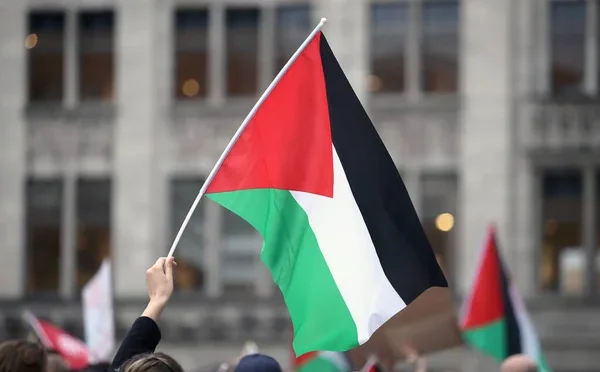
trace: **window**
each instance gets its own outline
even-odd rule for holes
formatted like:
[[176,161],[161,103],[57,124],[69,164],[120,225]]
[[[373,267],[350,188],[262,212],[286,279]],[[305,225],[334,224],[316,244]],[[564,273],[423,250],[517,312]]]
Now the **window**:
[[423,39],[422,60],[423,88],[425,92],[444,93],[456,92],[458,83],[458,28],[459,6],[458,2],[444,1],[432,2],[426,1],[423,8]]
[[29,30],[28,35],[25,41],[25,46],[28,50],[29,101],[52,101],[61,102],[63,97],[64,82],[63,77],[64,49],[64,36],[65,18],[63,13],[59,12],[36,12],[29,15]]
[[96,273],[100,267],[104,258],[110,256],[110,240],[111,188],[111,184],[109,180],[79,180],[77,187],[77,280],[78,288],[81,290]]
[[563,171],[546,171],[542,179],[543,186],[542,213],[542,243],[541,260],[539,274],[540,285],[543,290],[558,291],[565,294],[581,294],[585,286],[585,251],[582,247],[582,173],[579,169]]
[[297,5],[295,6],[287,6],[279,8],[277,12],[276,51],[276,65],[277,73],[286,64],[289,59],[307,37],[311,30],[311,17],[309,5]]
[[452,274],[452,260],[454,253],[454,240],[458,191],[457,186],[458,181],[455,175],[431,175],[423,178],[421,182],[422,186],[421,222],[426,235],[440,266],[448,280],[451,280]]
[[26,236],[28,273],[27,278],[27,289],[28,293],[52,292],[56,293],[59,289],[61,240],[62,194],[62,183],[58,180],[31,180],[27,183],[26,198]]
[[578,0],[576,1],[556,1],[551,3],[551,77],[553,92],[558,95],[581,94],[583,90],[585,63],[586,0]]
[[407,7],[403,4],[376,4],[372,6],[371,17],[371,69],[372,73],[371,82],[371,90],[375,92],[402,92],[405,88],[405,47],[408,25]]
[[[204,285],[204,245],[204,208],[207,198],[203,198],[191,218],[178,244],[177,253],[177,260],[178,266],[174,273],[175,287],[176,291],[181,292],[188,292],[201,290]],[[191,206],[203,184],[204,179],[178,179],[171,182],[171,236],[173,241]]]
[[208,10],[178,10],[175,15],[176,31],[175,39],[176,53],[175,58],[176,68],[175,97],[178,99],[197,99],[206,97],[208,90],[207,68],[208,64],[207,50],[208,36]]
[[251,225],[235,214],[226,209],[223,212],[224,217],[223,221],[222,250],[223,254],[222,259],[223,264],[222,271],[223,285],[225,293],[235,293],[239,294],[248,293],[253,293],[256,274],[256,263],[259,258],[259,254],[262,243],[261,237]]
[[259,9],[249,8],[247,9],[228,9],[226,13],[226,19],[227,35],[226,39],[227,45],[227,94],[230,96],[252,96],[257,93],[258,85],[258,45],[259,23]]
[[105,12],[87,12],[80,14],[79,21],[79,37],[80,57],[79,61],[80,71],[80,100],[109,101],[113,100],[114,90],[114,17],[113,12],[107,11]]

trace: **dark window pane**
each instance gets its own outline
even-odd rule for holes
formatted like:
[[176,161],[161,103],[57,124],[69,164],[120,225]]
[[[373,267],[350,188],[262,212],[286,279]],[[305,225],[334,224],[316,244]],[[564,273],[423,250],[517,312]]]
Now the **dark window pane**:
[[175,61],[176,65],[175,98],[179,99],[196,99],[206,97],[208,89],[207,69],[208,67],[207,47],[208,39],[208,10],[180,10],[176,12],[176,33],[175,37],[176,51]]
[[438,262],[447,278],[451,281],[453,273],[452,259],[456,254],[454,244],[456,229],[457,200],[458,196],[458,181],[456,175],[427,175],[421,179],[421,211],[420,215],[423,227]]
[[253,293],[256,263],[258,259],[261,245],[261,239],[259,235],[253,227],[240,217],[226,209],[223,209],[223,233],[222,243],[223,261],[222,273],[224,290],[229,294],[236,293]]
[[276,49],[276,72],[277,74],[306,38],[311,30],[311,14],[309,5],[297,5],[293,6],[287,6],[279,8],[277,12]]
[[30,180],[27,185],[26,234],[27,243],[28,281],[27,289],[29,293],[46,292],[57,292],[59,287],[59,278],[61,234],[62,198],[62,183],[58,180]]
[[[179,242],[177,250],[177,258],[178,266],[175,272],[175,285],[176,291],[185,292],[197,291],[202,289],[204,284],[204,208],[207,198],[203,198],[191,218]],[[191,206],[203,184],[204,179],[178,179],[171,182],[171,242],[175,238],[180,227]]]
[[405,86],[405,79],[404,75],[405,63],[405,47],[407,32],[408,21],[407,8],[404,4],[377,4],[372,6],[371,11],[371,69],[372,73],[371,90],[375,92],[400,92],[404,90]]
[[83,100],[90,100],[111,101],[114,97],[114,17],[113,12],[107,11],[106,12],[82,13],[79,18],[80,72],[80,98]]
[[423,50],[422,54],[423,60],[423,76],[424,92],[430,92],[443,93],[456,92],[458,84],[458,47],[459,42],[458,29],[459,7],[458,2],[442,1],[444,2],[425,2],[423,10]]
[[580,94],[583,88],[584,76],[585,46],[586,8],[587,1],[580,0],[578,1],[568,1],[552,2],[551,7],[551,56],[552,82],[553,92],[558,95]]
[[259,9],[228,9],[226,15],[227,39],[227,95],[232,96],[254,95],[257,93],[258,81],[258,55]]
[[53,101],[60,102],[63,97],[63,73],[64,51],[64,31],[65,21],[63,12],[36,12],[29,15],[29,30],[25,45],[28,50],[29,97],[30,101]]
[[110,238],[111,184],[109,180],[79,180],[77,187],[77,280],[78,288],[82,289],[95,274],[100,267],[105,258],[110,256]]
[[567,294],[577,294],[582,292],[585,275],[585,253],[582,247],[582,178],[580,170],[570,170],[566,171],[548,171],[543,175],[542,216],[543,227],[542,238],[540,274],[540,285],[542,289],[561,292]]

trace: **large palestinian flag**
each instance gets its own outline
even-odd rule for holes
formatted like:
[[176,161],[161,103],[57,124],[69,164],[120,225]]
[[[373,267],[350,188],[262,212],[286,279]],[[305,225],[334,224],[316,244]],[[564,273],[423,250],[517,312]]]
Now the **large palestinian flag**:
[[476,276],[471,291],[464,304],[460,323],[465,343],[500,362],[513,355],[524,354],[538,363],[540,371],[546,372],[550,371],[543,356],[541,346],[530,318],[522,300],[515,288],[510,282],[498,252],[494,229],[490,228],[486,243],[481,254]]
[[346,78],[323,35],[319,31],[301,53],[256,113],[226,158],[207,190],[208,197],[248,221],[264,238],[261,257],[282,292],[295,329],[294,348],[298,356],[315,350],[344,351],[366,342],[377,329],[431,286],[448,286],[430,247],[397,169]]

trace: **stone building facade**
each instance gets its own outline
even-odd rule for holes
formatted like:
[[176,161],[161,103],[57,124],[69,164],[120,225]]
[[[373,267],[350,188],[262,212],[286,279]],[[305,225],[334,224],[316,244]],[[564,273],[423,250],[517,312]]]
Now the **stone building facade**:
[[[600,301],[600,260],[596,261],[600,184],[600,62],[600,0],[85,0],[0,0],[0,314],[2,335],[19,334],[15,318],[24,305],[79,333],[79,290],[107,254],[112,257],[119,326],[122,331],[140,311],[145,294],[144,271],[159,256],[165,254],[199,187],[241,121],[281,66],[321,17],[329,18],[324,33],[397,164],[432,243],[459,297],[469,286],[477,256],[490,222],[496,226],[504,256],[514,281],[528,301],[551,363],[557,371],[594,371],[600,363]],[[256,257],[261,242],[254,232],[214,204],[202,202],[177,252],[183,264],[172,309],[165,317],[166,346],[193,367],[197,357],[210,363],[238,350],[244,340],[253,337],[282,359],[287,357],[288,324],[285,310],[270,279]],[[433,358],[434,367],[463,371],[480,371],[484,362],[459,349]]]

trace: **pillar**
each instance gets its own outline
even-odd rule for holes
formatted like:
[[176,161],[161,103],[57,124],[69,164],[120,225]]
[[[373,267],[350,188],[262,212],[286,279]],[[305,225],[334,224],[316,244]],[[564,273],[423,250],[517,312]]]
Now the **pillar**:
[[459,226],[459,255],[457,275],[457,289],[463,295],[469,290],[477,261],[478,254],[483,244],[489,223],[496,225],[500,245],[504,250],[511,245],[510,235],[511,201],[512,153],[514,144],[511,127],[513,120],[512,104],[511,19],[511,1],[501,0],[466,0],[461,3],[461,54],[462,58],[461,85],[463,94],[462,115],[462,151],[460,155],[460,168],[462,173],[460,177],[461,222]]
[[366,106],[366,99],[368,95],[368,84],[369,56],[367,52],[369,36],[368,19],[370,12],[369,3],[362,0],[331,0],[315,2],[314,25],[315,27],[323,16],[329,20],[322,29],[333,52],[362,103]]
[[118,115],[115,125],[113,206],[112,253],[114,260],[115,292],[117,297],[145,297],[145,271],[160,255],[166,255],[169,247],[161,245],[163,226],[158,226],[156,215],[160,212],[164,195],[157,184],[164,181],[156,163],[159,157],[158,148],[159,126],[163,121],[165,103],[158,87],[164,87],[160,80],[164,74],[158,74],[165,57],[164,44],[160,42],[168,24],[163,18],[173,16],[166,8],[165,2],[157,0],[130,0],[119,3],[117,8],[116,53],[116,72]]
[[222,231],[223,213],[222,209],[218,204],[211,201],[205,204],[205,222],[203,228],[205,248],[204,257],[206,277],[206,295],[211,298],[217,298],[221,296],[223,292],[223,282],[221,277],[222,247]]
[[0,264],[0,298],[6,299],[22,297],[24,290],[26,261],[25,246],[25,202],[26,154],[26,124],[23,114],[26,102],[26,73],[27,59],[24,44],[26,36],[26,24],[25,7],[22,3],[8,0],[0,0],[0,71],[0,149],[0,247],[2,247],[2,257]]
[[226,32],[225,5],[219,1],[215,1],[210,4],[209,9],[210,14],[209,19],[209,96],[210,103],[215,106],[220,106],[224,105],[226,97],[225,89],[226,87]]

